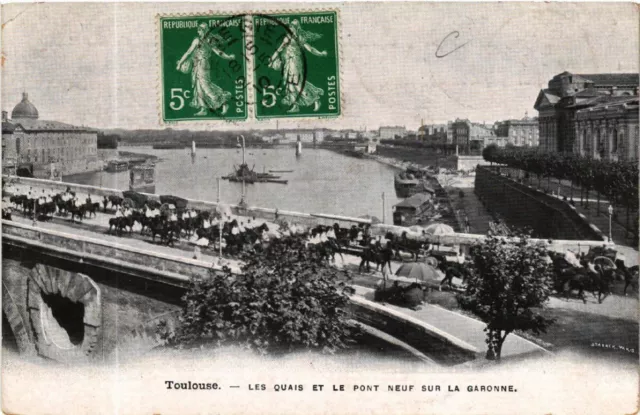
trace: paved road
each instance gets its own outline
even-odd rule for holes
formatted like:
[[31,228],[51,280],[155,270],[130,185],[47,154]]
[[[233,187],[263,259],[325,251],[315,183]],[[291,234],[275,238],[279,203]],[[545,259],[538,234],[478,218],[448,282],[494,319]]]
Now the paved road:
[[[438,306],[428,304],[424,305],[418,310],[413,310],[388,304],[386,306],[397,311],[418,319],[452,335],[470,344],[475,347],[480,351],[486,351],[486,335],[483,330],[487,324],[480,321],[452,311],[447,310]],[[545,349],[521,337],[511,333],[506,339],[503,345],[502,358],[538,352],[543,353],[547,352]],[[372,299],[374,290],[366,287],[356,286],[356,293],[368,299]]]
[[[37,227],[44,229],[73,234],[127,246],[139,249],[143,249],[177,257],[189,258],[193,258],[194,252],[190,250],[175,248],[153,243],[148,236],[143,238],[139,237],[136,232],[136,238],[126,236],[122,237],[106,234],[109,225],[104,226],[105,218],[108,224],[108,215],[101,214],[98,219],[88,219],[83,222],[87,225],[91,225],[92,229],[83,228],[84,225],[73,225],[65,219],[56,220],[48,222],[37,222]],[[207,262],[218,264],[218,256],[214,255],[214,250],[207,250],[201,252],[197,259]],[[12,221],[23,224],[32,225],[32,220],[24,217],[21,214],[17,213],[12,216]],[[232,259],[224,258],[222,262],[232,268],[239,268],[238,261]],[[95,231],[97,226],[102,232]]]

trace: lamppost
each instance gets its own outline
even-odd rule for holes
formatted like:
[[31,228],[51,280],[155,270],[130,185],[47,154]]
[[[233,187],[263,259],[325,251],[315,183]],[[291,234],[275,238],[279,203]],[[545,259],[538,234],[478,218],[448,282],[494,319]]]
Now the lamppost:
[[612,239],[612,221],[613,209],[612,205],[609,205],[608,209],[609,219],[609,242],[613,242]]
[[219,231],[219,257],[218,261],[219,265],[222,265],[222,230],[223,226],[222,215],[222,211],[220,208],[220,187],[221,179],[217,177],[217,205],[219,209],[220,213],[220,219],[218,223]]
[[37,198],[34,198],[33,207],[33,219],[32,226],[34,226],[34,228],[37,224]]

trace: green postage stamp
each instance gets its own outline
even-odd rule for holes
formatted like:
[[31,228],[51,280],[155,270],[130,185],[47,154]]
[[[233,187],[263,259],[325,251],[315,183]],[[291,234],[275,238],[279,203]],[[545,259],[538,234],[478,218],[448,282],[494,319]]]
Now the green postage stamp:
[[254,53],[254,78],[256,86],[256,118],[339,116],[341,111],[339,76],[338,28],[337,13],[332,12],[306,12],[271,15],[253,15],[253,21],[255,48]]
[[245,20],[243,16],[191,16],[187,17],[160,17],[162,119],[166,122],[196,120],[243,120],[247,118],[247,66],[245,32]]
[[[247,120],[252,105],[256,119],[300,117],[335,117],[341,114],[339,55],[338,16],[337,11],[310,11],[306,12],[241,14],[230,16],[205,15],[160,17],[161,103],[161,117],[163,122],[206,120]],[[252,68],[252,77],[247,77],[247,67]]]

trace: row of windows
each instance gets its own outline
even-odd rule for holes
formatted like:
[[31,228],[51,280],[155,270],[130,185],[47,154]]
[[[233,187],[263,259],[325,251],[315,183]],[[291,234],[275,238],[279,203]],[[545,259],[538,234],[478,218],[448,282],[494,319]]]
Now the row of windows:
[[[85,151],[80,151],[81,149],[53,149],[37,149],[35,150],[27,149],[26,154],[27,161],[40,162],[50,162],[62,159],[73,158],[77,158],[84,155],[96,153],[95,149],[82,149]],[[74,151],[68,151],[70,150],[76,150]],[[86,151],[91,150],[93,151]]]
[[[584,129],[581,133],[582,153],[584,154],[597,156],[604,158],[609,154],[617,154],[624,151],[625,136],[623,131],[619,131],[615,128],[609,132],[603,129],[595,129],[594,134]],[[637,151],[639,132],[639,127],[635,126],[635,135],[631,137],[627,151],[632,155]]]
[[97,139],[94,137],[76,137],[72,138],[54,137],[37,137],[23,136],[19,138],[23,140],[28,147],[38,147],[46,145],[55,146],[92,146],[97,144]]

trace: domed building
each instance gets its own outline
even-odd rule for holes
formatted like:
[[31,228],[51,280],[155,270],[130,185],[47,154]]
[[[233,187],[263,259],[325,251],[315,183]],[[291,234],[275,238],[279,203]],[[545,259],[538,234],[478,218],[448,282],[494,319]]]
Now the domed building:
[[65,175],[99,170],[97,147],[97,131],[86,127],[80,127],[56,121],[40,120],[37,108],[29,101],[27,93],[23,93],[22,100],[14,107],[9,120],[7,112],[2,111],[2,155],[3,171],[21,164],[31,164],[34,176],[44,178],[57,178]]

